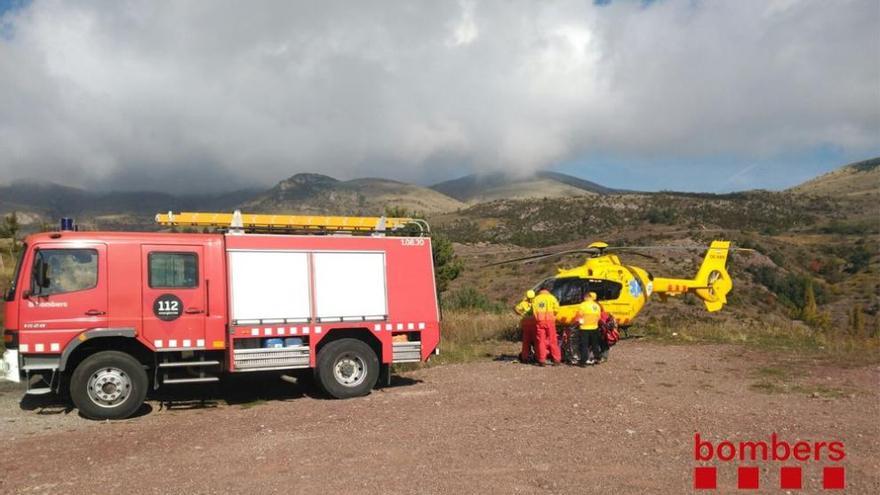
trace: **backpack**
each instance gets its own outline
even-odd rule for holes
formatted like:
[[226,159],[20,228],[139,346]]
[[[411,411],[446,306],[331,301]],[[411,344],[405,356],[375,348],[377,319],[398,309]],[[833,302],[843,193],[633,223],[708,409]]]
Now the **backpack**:
[[611,314],[603,312],[600,322],[600,330],[604,339],[609,347],[614,346],[619,341],[620,337],[618,326],[616,321]]

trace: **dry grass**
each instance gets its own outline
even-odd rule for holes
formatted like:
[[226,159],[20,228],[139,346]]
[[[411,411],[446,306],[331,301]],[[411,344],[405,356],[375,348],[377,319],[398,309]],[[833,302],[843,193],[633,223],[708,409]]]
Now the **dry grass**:
[[836,334],[806,326],[797,322],[760,326],[745,325],[734,322],[725,322],[719,324],[695,323],[682,323],[674,325],[651,324],[637,327],[636,332],[662,342],[686,344],[715,343],[740,344],[762,349],[795,353],[843,366],[860,366],[880,363],[880,339],[853,336],[842,333]]
[[455,362],[468,362],[495,356],[499,350],[507,342],[519,340],[519,318],[512,314],[500,314],[487,312],[467,311],[444,311],[441,332],[440,355],[431,359],[430,364],[443,364]]
[[[695,344],[712,343],[744,345],[752,348],[782,353],[798,358],[806,358],[839,366],[861,366],[880,363],[880,339],[857,337],[842,334],[834,336],[798,323],[752,326],[730,321],[713,325],[703,322],[682,322],[639,325],[630,330],[632,334],[640,334],[654,341],[673,344]],[[519,341],[519,318],[512,314],[502,314],[474,311],[445,311],[441,332],[440,355],[430,361],[432,365],[459,362],[467,362],[495,357],[502,351],[509,352],[510,342]],[[761,378],[774,378],[769,375]]]

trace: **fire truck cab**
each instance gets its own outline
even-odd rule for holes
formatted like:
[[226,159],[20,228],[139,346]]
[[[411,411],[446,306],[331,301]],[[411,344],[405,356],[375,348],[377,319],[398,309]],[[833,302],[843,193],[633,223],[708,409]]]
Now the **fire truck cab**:
[[[6,292],[3,370],[7,379],[28,381],[28,393],[36,394],[66,391],[83,416],[95,419],[116,419],[131,416],[142,406],[148,390],[167,385],[218,381],[224,373],[309,372],[330,397],[345,398],[368,394],[392,363],[425,361],[437,349],[440,329],[430,237],[378,235],[388,219],[375,219],[378,228],[365,229],[308,229],[304,236],[301,221],[297,234],[245,233],[238,215],[239,228],[225,233],[204,234],[59,231],[27,236],[10,289]],[[207,225],[182,221],[165,225]]]

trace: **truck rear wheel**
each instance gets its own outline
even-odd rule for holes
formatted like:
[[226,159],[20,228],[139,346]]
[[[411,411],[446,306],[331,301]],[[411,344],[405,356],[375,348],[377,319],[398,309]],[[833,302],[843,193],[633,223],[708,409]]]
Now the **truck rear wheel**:
[[379,374],[379,361],[373,349],[365,343],[359,340],[350,338],[343,338],[329,343],[320,350],[317,359],[317,380],[323,390],[333,398],[341,399],[368,395],[375,385]]
[[144,403],[148,386],[148,377],[141,363],[128,354],[115,351],[102,351],[88,357],[78,365],[71,376],[70,385],[70,396],[82,415],[90,419],[124,419],[135,413]]

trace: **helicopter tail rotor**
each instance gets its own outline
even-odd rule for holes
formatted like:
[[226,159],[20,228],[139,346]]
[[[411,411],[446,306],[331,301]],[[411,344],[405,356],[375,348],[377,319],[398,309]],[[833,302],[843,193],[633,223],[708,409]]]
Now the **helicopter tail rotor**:
[[712,312],[720,310],[727,301],[726,296],[732,288],[731,278],[726,268],[727,257],[730,250],[730,241],[717,241],[712,242],[706,253],[702,264],[695,278],[698,286],[693,292],[703,300],[708,311]]
[[727,294],[731,291],[733,284],[726,267],[728,256],[731,251],[744,249],[731,247],[731,243],[728,241],[714,240],[708,248],[702,263],[696,276],[692,279],[663,278],[658,276],[653,282],[653,290],[662,297],[675,296],[687,293],[692,293],[701,299],[709,312],[719,311],[727,302]]

